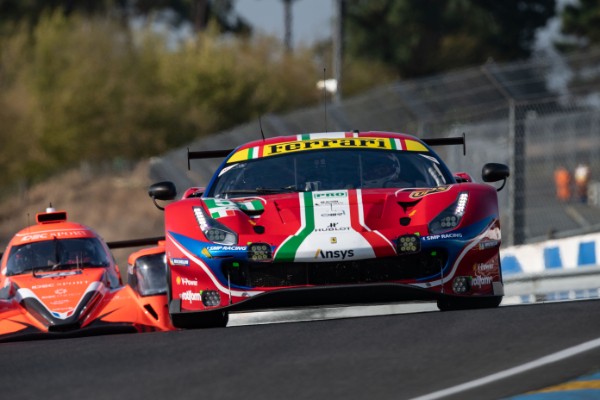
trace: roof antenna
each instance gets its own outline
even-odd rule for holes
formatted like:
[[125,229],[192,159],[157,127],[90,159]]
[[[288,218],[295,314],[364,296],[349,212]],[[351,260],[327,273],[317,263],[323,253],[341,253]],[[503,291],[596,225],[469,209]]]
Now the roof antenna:
[[326,134],[328,132],[327,127],[327,98],[326,79],[326,68],[324,68],[323,71],[323,84],[324,104],[324,109],[325,117],[324,115],[325,123],[325,130]]
[[259,125],[261,134],[263,141],[265,141],[265,137],[262,126],[261,118],[260,114],[258,119],[259,121]]

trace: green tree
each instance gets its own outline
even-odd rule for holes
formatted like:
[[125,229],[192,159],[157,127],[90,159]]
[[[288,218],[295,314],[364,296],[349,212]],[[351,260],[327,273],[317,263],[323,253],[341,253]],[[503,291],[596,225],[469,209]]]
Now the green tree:
[[597,0],[579,0],[577,3],[567,4],[563,10],[562,15],[562,33],[572,35],[579,40],[575,43],[569,43],[563,42],[558,44],[558,47],[567,50],[580,47],[586,48],[586,47],[600,43],[600,2]]
[[205,29],[209,21],[214,21],[222,32],[230,32],[248,34],[250,30],[250,26],[245,20],[235,13],[232,0],[85,0],[52,0],[46,1],[24,0],[0,0],[0,34],[5,34],[15,28],[16,24],[24,22],[31,27],[35,26],[43,15],[59,12],[66,16],[77,14],[89,17],[116,17],[126,24],[131,18],[140,16],[154,18],[158,15],[171,15],[173,18],[162,18],[163,22],[167,20],[174,25],[189,23],[193,25],[196,31],[201,31]]
[[111,18],[87,17],[76,13],[67,16],[61,11],[43,15],[32,30],[25,22],[9,36],[0,40],[0,168],[0,186],[19,181],[34,182],[84,161],[100,163],[117,159],[135,160],[165,152],[203,135],[217,132],[269,113],[283,112],[317,103],[321,95],[313,86],[318,75],[312,51],[304,50],[289,54],[278,40],[269,37],[223,39],[218,24],[214,21],[205,32],[174,46],[166,33],[147,28],[131,30]]
[[345,24],[347,53],[350,57],[380,60],[396,68],[400,76],[405,78],[427,75],[450,69],[479,64],[490,58],[500,61],[512,60],[527,57],[530,53],[536,29],[545,25],[548,19],[554,15],[555,0],[448,0],[444,1],[434,0],[353,0],[347,2]]

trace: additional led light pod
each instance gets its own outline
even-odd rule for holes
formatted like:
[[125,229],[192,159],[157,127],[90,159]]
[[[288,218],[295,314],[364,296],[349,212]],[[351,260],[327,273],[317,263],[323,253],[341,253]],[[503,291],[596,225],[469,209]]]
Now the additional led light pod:
[[252,261],[259,261],[257,262],[266,261],[272,261],[272,253],[271,246],[266,243],[249,243],[248,246],[248,259]]
[[204,290],[201,295],[201,299],[203,304],[208,307],[212,307],[220,305],[221,301],[220,293],[218,291],[214,290]]
[[411,254],[419,252],[421,248],[419,236],[415,235],[405,235],[399,237],[396,241],[396,247],[398,255],[407,254]]
[[465,276],[459,276],[455,278],[454,279],[452,285],[453,291],[457,294],[463,294],[467,293],[470,289],[470,278]]

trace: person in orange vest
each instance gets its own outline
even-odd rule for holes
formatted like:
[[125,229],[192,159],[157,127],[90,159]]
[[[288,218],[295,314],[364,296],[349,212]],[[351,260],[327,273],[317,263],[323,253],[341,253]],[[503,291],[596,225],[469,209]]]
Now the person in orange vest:
[[571,176],[568,170],[563,166],[561,166],[555,170],[554,175],[555,182],[556,188],[556,195],[558,200],[562,202],[569,202],[571,195],[570,183],[571,185]]
[[575,183],[578,198],[582,203],[586,203],[587,199],[589,179],[590,171],[589,173],[589,168],[585,163],[580,163],[576,168],[574,173]]

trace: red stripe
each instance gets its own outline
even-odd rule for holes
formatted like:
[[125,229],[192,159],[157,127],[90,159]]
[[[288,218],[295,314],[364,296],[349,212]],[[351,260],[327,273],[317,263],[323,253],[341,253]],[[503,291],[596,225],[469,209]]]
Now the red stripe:
[[264,147],[265,146],[260,146],[259,145],[258,150],[257,158],[259,158],[263,157]]
[[397,149],[400,150],[406,150],[407,148],[406,139],[402,138],[401,140],[400,138],[402,149]]
[[349,197],[350,213],[351,227],[365,238],[374,251],[377,258],[397,255],[394,248],[383,238],[378,234],[372,231],[366,230],[360,222],[359,215],[359,207],[362,207],[358,200],[357,190],[349,190],[348,193]]

